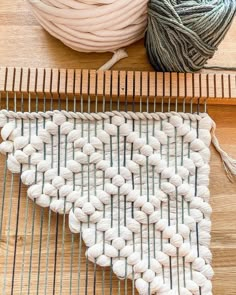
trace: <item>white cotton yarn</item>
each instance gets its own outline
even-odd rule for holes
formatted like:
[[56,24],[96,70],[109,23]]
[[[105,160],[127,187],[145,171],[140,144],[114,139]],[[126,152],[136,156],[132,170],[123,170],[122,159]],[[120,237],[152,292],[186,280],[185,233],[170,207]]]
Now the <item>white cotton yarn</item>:
[[[153,294],[199,294],[212,295],[211,281],[213,274],[211,263],[212,255],[209,249],[211,224],[210,218],[212,210],[209,204],[209,147],[211,140],[212,121],[207,114],[165,113],[152,113],[114,112],[90,114],[59,111],[32,113],[17,113],[1,110],[0,115],[1,134],[3,141],[0,146],[0,151],[7,156],[8,169],[14,173],[21,173],[22,182],[28,186],[28,196],[42,207],[47,207],[60,214],[68,213],[70,230],[74,233],[79,233],[87,247],[86,255],[90,261],[102,267],[111,267],[119,279],[134,279],[137,292],[142,295]],[[29,133],[29,120],[31,129]]]
[[41,25],[53,36],[60,40],[66,45],[77,51],[84,52],[107,52],[105,51],[115,52],[113,58],[101,69],[106,70],[121,59],[127,57],[125,50],[119,50],[135,42],[143,37],[147,26],[147,6],[148,0],[28,0],[34,14]]

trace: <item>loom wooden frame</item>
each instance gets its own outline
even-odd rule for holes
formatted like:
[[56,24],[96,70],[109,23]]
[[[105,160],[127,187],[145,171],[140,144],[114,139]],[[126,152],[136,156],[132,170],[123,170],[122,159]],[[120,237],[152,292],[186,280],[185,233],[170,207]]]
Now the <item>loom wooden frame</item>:
[[0,93],[23,93],[40,97],[49,97],[72,98],[78,95],[92,99],[97,98],[109,98],[118,96],[121,101],[126,101],[130,102],[139,101],[140,97],[147,98],[151,101],[160,99],[167,98],[174,102],[176,99],[189,101],[196,100],[197,103],[205,103],[221,105],[221,104],[236,105],[236,74],[231,74],[211,73],[207,74],[199,73],[169,73],[130,71],[107,71],[105,72],[93,70],[69,69],[47,69],[26,68],[0,67]]
[[[40,104],[44,103],[43,97],[57,102],[58,96],[66,101],[67,98],[72,100],[77,99],[80,104],[82,95],[86,104],[86,98],[93,99],[98,98],[99,101],[103,101],[105,96],[106,103],[112,98],[118,96],[120,101],[139,102],[141,97],[143,103],[165,99],[165,101],[179,102],[182,100],[187,102],[206,103],[212,105],[213,114],[219,117],[222,111],[226,111],[231,109],[231,105],[236,105],[236,74],[214,74],[216,73],[204,74],[160,73],[115,71],[101,72],[97,72],[93,70],[60,69],[48,69],[0,67],[0,100],[9,97],[9,105],[12,110],[13,100],[14,97],[20,97],[25,99],[27,106],[29,98],[37,98],[41,99]],[[229,191],[231,186],[226,180],[222,179],[223,169],[219,160],[217,168],[215,169],[214,180],[216,184],[211,188],[213,193],[222,186]],[[17,189],[11,197],[10,189],[7,188],[6,193],[8,197],[19,203],[23,202],[21,206],[23,208],[28,199],[19,197],[20,193],[26,196],[26,188],[22,187],[18,191],[19,181],[18,177],[15,177],[13,183]],[[9,281],[6,286],[6,290],[10,292],[11,288],[17,291],[21,285],[12,276],[10,266],[7,272]],[[220,261],[223,268],[228,263],[226,257],[232,259],[231,255],[226,250],[225,255],[217,249],[216,258],[216,270]],[[219,204],[216,209],[216,216],[222,216],[222,208],[225,204],[225,193],[216,197],[215,201]],[[59,291],[59,287],[55,286],[56,279],[60,279],[60,273],[58,269],[55,278],[48,280],[50,284],[46,285],[48,291],[53,290]],[[16,251],[20,256],[9,255],[9,264],[11,267],[11,261],[16,259],[16,263],[22,260],[21,249],[20,241]],[[59,240],[62,239],[60,232],[62,226],[58,229],[55,225],[56,216],[52,215],[52,233],[59,232]],[[34,209],[39,215],[42,209],[37,208],[33,202],[29,202],[29,214],[34,214]],[[86,260],[82,257],[81,268],[82,277],[85,281],[86,270]],[[15,220],[19,219],[17,207],[13,212],[13,220],[12,229],[15,225]],[[103,282],[103,270],[97,272],[97,283]],[[107,275],[103,288],[110,291],[109,287],[109,275]],[[225,206],[225,216],[231,212],[232,204]],[[18,238],[21,242],[21,236],[16,234],[12,239],[12,243],[18,243]],[[116,280],[113,281],[113,291],[115,295],[118,287]],[[8,173],[7,183],[3,185],[10,186],[12,176]],[[222,225],[222,220],[214,219],[216,226]],[[53,256],[54,256],[54,244],[49,246]],[[36,283],[32,281],[32,287],[28,286],[28,290],[36,287]],[[227,131],[221,127],[222,134],[228,135]],[[21,270],[14,269],[17,278]],[[234,117],[230,116],[228,120],[233,124]],[[75,261],[74,268],[76,273],[76,267],[77,261]],[[53,257],[59,261],[60,256]],[[216,253],[216,248],[213,243],[213,249]],[[129,284],[127,291],[132,290]],[[42,265],[40,271],[45,272]],[[92,275],[91,267],[88,274]],[[55,269],[55,264],[49,267]],[[33,238],[30,236],[26,243]],[[24,211],[20,208],[19,214]],[[33,244],[38,246],[39,241]],[[38,232],[36,238],[40,239]],[[28,274],[26,269],[26,278],[27,280]],[[213,153],[214,160],[217,156]],[[53,237],[51,243],[55,243]],[[74,274],[73,280],[77,279]],[[34,253],[38,251],[33,248]],[[82,284],[80,288],[85,288]],[[45,210],[45,216],[48,216]],[[5,166],[1,166],[3,170]],[[2,257],[2,261],[6,258]]]

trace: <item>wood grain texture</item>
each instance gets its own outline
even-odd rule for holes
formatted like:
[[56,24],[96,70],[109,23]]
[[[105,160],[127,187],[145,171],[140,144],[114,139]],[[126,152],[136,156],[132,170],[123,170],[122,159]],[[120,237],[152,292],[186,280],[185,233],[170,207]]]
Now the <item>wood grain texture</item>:
[[0,67],[0,93],[11,95],[25,93],[30,93],[31,97],[36,97],[43,98],[45,93],[64,98],[74,99],[75,93],[87,99],[101,101],[104,97],[107,99],[118,95],[121,102],[125,101],[130,103],[139,102],[141,98],[150,102],[161,102],[168,99],[170,104],[176,102],[193,103],[193,101],[203,104],[207,101],[208,105],[236,105],[236,77],[235,73],[227,74],[213,73],[204,74],[200,73],[170,73],[139,71],[98,71],[90,69],[54,69],[7,67]]
[[[4,179],[5,158],[0,156],[0,210],[4,202],[4,211],[2,223],[2,233],[0,247],[0,293],[4,284],[4,278],[6,278],[5,294],[10,294],[12,282],[12,272],[14,252],[16,248],[14,294],[36,294],[38,284],[38,294],[44,294],[45,281],[46,277],[48,282],[46,289],[48,295],[53,293],[54,265],[57,260],[57,266],[55,274],[55,294],[63,293],[68,295],[71,284],[72,294],[77,294],[78,282],[79,236],[74,236],[74,248],[71,247],[71,235],[68,228],[65,232],[64,243],[62,234],[63,224],[63,218],[59,218],[58,225],[58,237],[56,233],[56,222],[57,218],[53,213],[50,219],[47,209],[39,208],[26,199],[26,188],[22,187],[19,191],[19,176],[12,176],[8,171]],[[26,0],[0,0],[0,66],[25,67],[78,68],[98,68],[107,61],[111,54],[86,54],[78,53],[68,48],[47,34],[37,23],[29,11]],[[213,266],[216,274],[213,281],[214,295],[236,295],[236,184],[231,184],[226,177],[220,160],[213,148],[212,150],[210,186],[213,211],[212,219],[213,223],[211,248],[213,252]],[[210,106],[208,111],[217,124],[217,135],[224,149],[236,158],[236,108],[231,106]],[[219,49],[215,57],[210,61],[210,65],[231,66],[236,66],[236,19],[234,24]],[[148,71],[152,69],[148,62],[142,40],[128,48],[129,58],[122,61],[113,68],[117,70],[131,70]],[[101,293],[103,279],[105,295],[110,293],[110,272],[99,269],[97,273],[96,284],[96,294]],[[81,285],[80,294],[84,294],[85,290],[86,264],[83,247],[81,259]],[[93,294],[93,286],[94,282],[93,273],[94,267],[90,262],[88,266],[89,282],[88,294]],[[113,277],[112,284],[112,294],[118,294],[118,281]],[[46,274],[47,256],[48,227],[50,230],[49,253],[48,260],[49,270]],[[15,233],[17,226],[17,208],[19,204],[18,227],[17,239]],[[73,275],[70,279],[70,262],[72,258]],[[128,283],[128,294],[132,294],[132,285]],[[27,97],[24,97],[25,109],[29,106]],[[120,288],[123,295],[125,282],[122,282]],[[33,101],[30,106],[33,111],[36,105]],[[18,109],[21,102],[20,98],[16,101]],[[62,284],[60,288],[61,270],[63,274]],[[46,108],[50,108],[50,102],[46,101]],[[57,241],[57,254],[55,255],[56,239]],[[57,100],[52,107],[56,107]],[[27,216],[28,223],[24,223]],[[42,224],[42,232],[39,231]],[[27,284],[30,278],[31,284]],[[39,109],[43,109],[42,104]]]

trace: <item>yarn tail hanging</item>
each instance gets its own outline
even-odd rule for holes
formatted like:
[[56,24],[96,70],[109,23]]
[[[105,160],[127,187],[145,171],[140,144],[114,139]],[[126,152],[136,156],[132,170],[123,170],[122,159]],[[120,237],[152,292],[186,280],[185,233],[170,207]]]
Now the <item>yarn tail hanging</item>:
[[189,72],[193,72],[202,69],[209,59],[212,58],[219,45],[230,27],[236,13],[236,0],[214,0],[210,1],[200,0],[178,0],[150,0],[148,6],[148,27],[146,32],[145,45],[150,62],[156,70],[160,71]]
[[220,145],[218,139],[216,135],[216,124],[213,120],[212,123],[212,143],[216,150],[218,152],[221,157],[227,176],[231,182],[233,182],[236,175],[236,159],[234,159],[223,150]]
[[118,49],[120,50],[115,51],[111,59],[101,67],[100,66],[99,70],[104,71],[111,69],[114,65],[122,59],[127,58],[128,56],[127,52],[123,49]]

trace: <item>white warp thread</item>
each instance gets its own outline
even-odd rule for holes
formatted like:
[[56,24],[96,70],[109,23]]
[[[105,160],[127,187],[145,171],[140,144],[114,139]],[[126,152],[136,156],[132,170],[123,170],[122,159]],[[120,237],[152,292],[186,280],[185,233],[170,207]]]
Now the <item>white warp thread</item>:
[[117,53],[118,50],[127,46],[143,38],[147,25],[147,0],[82,0],[78,1],[70,0],[28,0],[35,16],[41,25],[53,36],[60,40],[66,45],[75,50],[82,52],[114,52],[115,54],[112,60],[114,63],[106,65],[103,69],[109,69],[116,62],[123,58],[127,57],[124,51],[122,55]]
[[90,261],[104,267],[112,267],[115,274],[122,279],[134,279],[139,294],[179,294],[183,295],[194,294],[211,295],[212,291],[211,279],[214,274],[210,264],[212,256],[209,248],[211,223],[210,219],[211,209],[209,202],[209,167],[212,120],[205,114],[163,113],[125,113],[113,112],[93,114],[58,111],[43,113],[19,113],[0,111],[0,122],[2,141],[0,149],[7,157],[8,169],[15,173],[22,171],[21,178],[23,183],[29,186],[28,196],[39,205],[60,213],[69,213],[69,225],[72,232],[81,234],[87,248],[86,254]]

